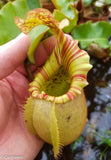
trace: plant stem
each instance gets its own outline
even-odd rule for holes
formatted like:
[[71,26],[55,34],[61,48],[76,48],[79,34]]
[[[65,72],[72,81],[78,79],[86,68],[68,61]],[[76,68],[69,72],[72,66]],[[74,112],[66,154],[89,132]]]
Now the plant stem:
[[27,58],[24,63],[25,68],[29,78],[30,78],[30,79],[32,82],[34,78],[29,67],[29,63],[30,63]]
[[108,148],[108,147],[107,145],[103,151],[100,156],[100,160],[102,160],[102,156],[103,157],[105,153]]

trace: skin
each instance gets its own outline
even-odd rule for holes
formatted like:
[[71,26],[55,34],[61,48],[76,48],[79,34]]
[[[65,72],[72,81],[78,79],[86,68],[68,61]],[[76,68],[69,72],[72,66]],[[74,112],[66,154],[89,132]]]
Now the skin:
[[[29,94],[28,90],[29,86],[29,79],[24,67],[24,60],[26,59],[28,50],[30,45],[30,40],[28,36],[22,33],[15,39],[2,46],[0,46],[0,155],[8,155],[14,156],[12,155],[17,155],[21,156],[21,160],[33,160],[36,156],[40,150],[43,145],[43,141],[36,137],[38,136],[30,135],[28,132],[25,126],[23,117],[24,109],[23,107]],[[47,58],[51,53],[55,45],[55,39],[54,37],[50,37],[39,44],[35,51],[35,58],[36,64],[30,67],[33,74],[35,74],[36,73],[39,66],[43,65]]]

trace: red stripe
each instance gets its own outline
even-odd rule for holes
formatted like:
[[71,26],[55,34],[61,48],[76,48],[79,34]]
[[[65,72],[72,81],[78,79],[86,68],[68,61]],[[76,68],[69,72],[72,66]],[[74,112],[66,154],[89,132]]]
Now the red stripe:
[[70,88],[77,90],[81,92],[82,91],[78,88],[74,86],[73,86]]
[[77,74],[73,76],[72,75],[71,81],[75,78],[82,77],[80,78],[86,79],[87,78],[86,75],[82,74]]
[[79,55],[79,56],[75,58],[70,60],[67,64],[67,66],[68,68],[71,63],[79,58],[84,56],[88,54],[85,53],[81,55]]
[[79,50],[69,58],[67,62],[66,67],[68,67],[70,62],[71,65],[70,61],[73,60],[74,61],[76,59],[73,59],[75,56],[81,52],[81,50]]
[[53,66],[52,68],[52,64],[50,59],[49,62],[50,66],[53,71],[54,74],[55,71]]
[[83,54],[78,56],[78,57],[75,58],[75,60],[83,56],[87,55],[87,53],[83,52]]
[[[73,95],[69,92],[66,93],[66,94],[70,100],[73,100]],[[71,95],[70,96],[70,94],[71,94]]]
[[65,58],[66,54],[67,51],[70,45],[70,42],[68,38],[66,36],[66,39],[61,52],[62,52],[61,55],[62,53],[62,58]]
[[[65,54],[68,52],[69,52],[70,49],[71,51],[71,47],[73,51],[74,48],[75,51],[78,47],[78,45],[74,45],[78,42],[76,41],[72,41],[74,42],[69,44],[71,45],[68,46],[68,49]],[[72,54],[72,50],[71,52]],[[66,41],[66,43],[67,43],[67,42]]]
[[35,79],[32,83],[32,87],[33,86],[33,82],[37,83],[41,88],[41,84]]
[[[79,49],[77,45],[75,46],[74,47],[74,43],[72,43],[67,50],[64,55],[63,60],[65,63],[69,63],[66,61],[70,58],[71,54],[73,56],[75,56],[76,52],[74,55],[75,50],[78,48]],[[71,49],[72,49],[72,50],[71,51]],[[66,55],[67,55],[67,56],[66,57]],[[67,59],[67,57],[68,57],[68,58]]]
[[59,66],[61,65],[59,61],[58,57],[54,49],[54,54],[56,59]]
[[66,40],[63,47],[63,51],[65,52],[69,46],[70,42],[68,38],[66,36]]
[[45,80],[47,80],[49,78],[45,70],[44,71],[44,67],[40,72],[40,73]]

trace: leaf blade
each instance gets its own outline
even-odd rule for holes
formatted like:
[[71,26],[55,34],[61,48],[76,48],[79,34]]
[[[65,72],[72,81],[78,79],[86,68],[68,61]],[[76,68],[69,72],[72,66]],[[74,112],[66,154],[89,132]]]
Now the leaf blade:
[[36,8],[40,8],[41,6],[39,2],[39,0],[26,0],[26,3],[29,9],[31,10]]
[[100,47],[105,49],[110,47],[110,45],[108,39],[111,34],[111,24],[108,22],[104,22],[100,21],[102,22],[92,23],[90,22],[84,23],[80,25],[75,27],[72,33],[72,36],[73,38],[78,40],[82,49],[86,49],[92,42],[97,43],[99,46]]
[[16,1],[12,3],[10,2],[5,5],[0,11],[0,45],[1,45],[11,40],[17,36],[20,32],[20,31],[16,25],[15,25],[14,21],[14,17],[17,16],[24,17],[25,13],[29,10],[28,9],[24,0],[20,0]]
[[49,29],[50,28],[44,25],[39,25],[37,26],[31,30],[31,32],[29,34],[31,41],[31,45],[28,52],[28,57],[30,62],[34,64],[35,63],[33,53],[34,55],[34,51],[37,46],[42,38],[43,38],[44,35]]

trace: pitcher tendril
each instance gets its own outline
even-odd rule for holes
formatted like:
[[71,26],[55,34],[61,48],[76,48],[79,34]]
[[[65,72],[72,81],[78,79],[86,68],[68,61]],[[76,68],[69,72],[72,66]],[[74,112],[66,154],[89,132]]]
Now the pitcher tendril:
[[[68,20],[63,21],[63,25],[61,26],[59,22],[55,20],[53,16],[48,10],[39,8],[28,12],[25,19],[23,19],[16,17],[15,22],[21,31],[27,34],[36,26],[41,24],[50,27],[53,31],[55,35],[56,39],[56,44],[54,49],[51,55],[48,59],[45,64],[41,69],[39,73],[37,73],[32,83],[31,81],[29,90],[31,94],[30,98],[29,98],[25,107],[25,114],[24,116],[27,121],[26,125],[28,129],[31,133],[36,133],[45,141],[53,145],[54,155],[57,158],[61,151],[61,147],[70,143],[74,141],[81,133],[86,123],[87,116],[87,112],[85,99],[83,91],[83,87],[84,87],[88,84],[87,79],[87,73],[92,66],[89,63],[89,57],[87,53],[79,48],[77,40],[72,40],[63,32],[61,28],[66,25],[68,25]],[[31,110],[31,115],[29,115],[29,110]],[[71,117],[68,121],[67,117]]]

